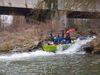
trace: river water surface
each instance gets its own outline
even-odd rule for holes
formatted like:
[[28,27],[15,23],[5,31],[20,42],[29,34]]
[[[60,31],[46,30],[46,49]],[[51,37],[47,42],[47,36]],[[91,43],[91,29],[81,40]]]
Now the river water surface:
[[[85,52],[81,51],[79,51],[80,46],[84,44],[86,44],[86,40],[82,42],[80,40],[80,43],[76,43],[73,45],[67,50],[63,51],[59,51],[56,53],[50,53],[41,51],[26,53],[19,53],[11,54],[1,55],[0,58],[0,75],[100,75],[100,55],[98,55],[86,54]],[[90,40],[91,39],[88,39],[88,43]]]

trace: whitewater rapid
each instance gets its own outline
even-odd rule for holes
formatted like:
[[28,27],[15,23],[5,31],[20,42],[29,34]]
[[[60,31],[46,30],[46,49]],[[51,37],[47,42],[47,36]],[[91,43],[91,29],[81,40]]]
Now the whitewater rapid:
[[39,56],[51,56],[59,54],[65,54],[69,55],[72,54],[76,54],[78,52],[82,45],[84,45],[89,42],[93,40],[95,38],[97,38],[95,36],[90,38],[88,36],[88,38],[84,40],[80,40],[78,38],[75,42],[75,44],[73,44],[66,50],[62,51],[58,51],[55,53],[51,52],[47,52],[40,50],[38,50],[34,52],[18,53],[16,53],[10,54],[0,55],[0,61],[8,61],[19,60],[23,60],[32,59]]

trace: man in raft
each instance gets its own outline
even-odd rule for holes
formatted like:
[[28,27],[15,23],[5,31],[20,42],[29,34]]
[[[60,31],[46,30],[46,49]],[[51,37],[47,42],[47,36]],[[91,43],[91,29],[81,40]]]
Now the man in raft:
[[49,39],[48,42],[50,44],[67,44],[71,43],[71,41],[70,34],[68,32],[65,36],[65,37],[60,36],[59,33],[57,36],[49,35],[51,36],[47,39]]

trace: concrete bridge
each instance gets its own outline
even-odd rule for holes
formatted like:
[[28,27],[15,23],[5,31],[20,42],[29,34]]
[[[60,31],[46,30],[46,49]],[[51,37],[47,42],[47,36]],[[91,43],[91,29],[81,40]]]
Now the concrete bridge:
[[20,15],[24,15],[28,13],[32,10],[35,9],[33,10],[38,9],[40,8],[35,8],[39,6],[37,5],[41,5],[38,3],[40,3],[44,0],[0,0],[0,14],[7,14],[7,15],[11,14]]
[[[100,17],[99,13],[95,13],[95,12],[100,12],[100,0],[77,0],[77,2],[75,0],[0,0],[0,14],[6,14],[6,15],[12,14],[12,15],[14,14],[14,15],[25,15],[31,12],[31,11],[35,11],[35,10],[53,10],[53,9],[56,9],[56,10],[63,10],[64,11],[65,10],[65,11],[72,11],[72,12],[68,13],[69,14],[69,17],[73,17],[74,14],[74,17],[76,17],[77,18],[77,16],[75,16],[75,15],[78,15],[78,17],[81,17],[81,15],[83,15],[82,18],[84,18],[84,16],[85,16],[86,19],[86,16],[88,16],[88,14],[91,14],[89,16],[91,17],[91,16],[94,16],[92,18],[95,18],[95,14],[97,17],[99,16]],[[78,14],[77,14],[77,11],[80,11],[80,12],[78,12]],[[73,11],[75,11],[74,13]],[[93,13],[91,13],[92,11]],[[79,16],[78,14],[80,14]],[[84,15],[85,13],[86,15]],[[91,15],[94,14],[94,15]],[[73,1],[71,2],[71,1]],[[73,3],[74,2],[74,3]],[[73,13],[72,12],[73,12]],[[82,13],[81,13],[82,12]]]
[[39,2],[44,1],[42,0],[0,0],[0,6],[6,7],[10,7],[23,8],[30,8],[34,9],[37,5]]

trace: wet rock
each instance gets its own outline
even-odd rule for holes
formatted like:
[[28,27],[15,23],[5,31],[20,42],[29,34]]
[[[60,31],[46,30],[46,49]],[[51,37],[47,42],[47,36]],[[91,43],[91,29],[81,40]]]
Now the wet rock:
[[92,53],[92,52],[94,49],[94,47],[89,44],[85,44],[87,45],[82,46],[82,50],[83,50],[87,53]]
[[28,48],[27,51],[30,52],[35,51],[39,48],[36,46],[32,46]]
[[92,40],[89,44],[94,48],[92,52],[93,53],[99,54],[100,52],[100,38],[99,37],[95,38],[93,41]]
[[100,51],[95,51],[94,54],[100,54]]
[[38,49],[42,48],[42,41],[38,42],[37,44],[33,45],[27,49],[29,52],[38,50]]
[[12,50],[11,51],[12,53],[21,52],[21,48],[17,46]]

